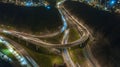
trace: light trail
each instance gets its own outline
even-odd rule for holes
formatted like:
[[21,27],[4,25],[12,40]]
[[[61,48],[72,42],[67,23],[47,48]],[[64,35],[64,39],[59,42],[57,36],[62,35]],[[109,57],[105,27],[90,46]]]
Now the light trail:
[[[7,38],[3,37],[0,37],[0,42],[4,44],[8,49],[16,58],[20,63],[21,66],[34,67],[32,66],[36,67],[40,67],[39,66],[27,53],[22,47],[11,40]],[[7,40],[7,41],[6,42],[6,40]],[[7,42],[8,41],[10,42]],[[12,45],[13,45],[13,46],[12,47]]]
[[[64,47],[62,55],[64,59],[64,60],[68,67],[76,67],[70,56],[68,51],[66,47],[65,49]],[[63,37],[61,44],[67,44],[69,36],[68,37],[69,33],[69,30],[66,30]]]

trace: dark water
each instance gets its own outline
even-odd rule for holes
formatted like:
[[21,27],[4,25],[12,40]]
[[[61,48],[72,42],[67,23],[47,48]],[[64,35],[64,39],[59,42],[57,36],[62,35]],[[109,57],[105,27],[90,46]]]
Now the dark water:
[[46,29],[53,29],[58,28],[58,26],[62,25],[61,21],[60,16],[57,9],[56,8],[51,6],[51,9],[47,9],[47,8],[43,6],[39,7],[26,7],[16,6],[12,4],[6,4],[0,3],[0,18],[1,22],[0,23],[9,24],[7,25],[12,25],[18,28],[24,28],[22,29],[26,28],[27,30],[27,28],[33,31],[40,31]]
[[[119,43],[120,37],[120,14],[111,13],[96,9],[84,4],[76,2],[68,2],[68,1],[64,4],[66,8],[71,11],[71,13],[78,17],[78,18],[83,20],[85,24],[87,24],[90,28],[94,29],[94,35],[96,35],[98,31],[99,32],[104,36],[99,38],[99,42],[93,45],[96,47],[93,47],[93,53],[95,56],[95,58],[99,59],[99,60],[102,65],[102,67],[120,67],[120,52],[119,54],[120,48],[120,41]],[[105,41],[106,39],[104,38],[107,38],[108,42],[106,44]]]

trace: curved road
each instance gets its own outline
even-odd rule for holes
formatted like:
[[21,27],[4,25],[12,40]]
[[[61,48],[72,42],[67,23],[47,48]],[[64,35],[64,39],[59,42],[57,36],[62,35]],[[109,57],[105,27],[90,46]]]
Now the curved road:
[[[47,48],[65,48],[64,52],[63,51],[63,55],[68,56],[69,56],[66,50],[66,48],[71,47],[82,44],[83,43],[89,39],[90,36],[91,38],[91,35],[87,28],[81,23],[71,15],[67,9],[65,8],[64,7],[62,4],[64,1],[60,2],[59,2],[57,6],[58,8],[58,10],[61,15],[62,20],[63,22],[63,26],[60,31],[61,32],[57,32],[55,33],[42,36],[31,35],[26,33],[23,33],[15,31],[3,30],[0,31],[3,33],[8,34],[13,36],[24,40],[31,43],[35,44],[37,46],[41,46]],[[77,40],[69,43],[67,43],[67,36],[69,36],[65,34],[63,40],[62,39],[62,44],[54,44],[45,42],[37,38],[47,37],[51,37],[59,34],[60,33],[64,32],[65,30],[66,32],[67,27],[67,23],[71,23],[75,25],[80,35],[83,35],[80,37],[81,38]],[[73,61],[72,63],[70,59],[69,62],[69,63],[73,64],[70,66],[75,67],[73,63]],[[64,53],[65,51],[67,53]],[[94,63],[91,64],[94,65]],[[65,55],[66,54],[68,55]]]
[[16,58],[20,63],[21,66],[34,67],[39,67],[39,66],[29,55],[26,51],[27,50],[22,49],[24,48],[22,47],[17,43],[8,38],[2,37],[0,37],[0,40],[5,44],[6,44],[9,50]]
[[[65,8],[62,7],[58,9],[61,13],[62,14],[62,18],[64,18],[64,14],[61,12],[64,12],[69,15],[67,17],[72,20],[71,22],[76,24],[79,31],[81,32],[81,28],[82,30],[83,34],[82,32],[82,37],[79,39],[70,43],[64,44],[65,45],[57,44],[47,43],[37,38],[32,37],[30,36],[26,36],[22,34],[16,32],[4,30],[2,32],[16,37],[22,39],[26,41],[34,44],[38,46],[46,47],[50,47],[51,49],[51,47],[56,48],[64,48],[71,47],[84,43],[89,37],[89,32],[85,26],[80,23],[73,17],[72,16]],[[67,22],[65,18],[64,21],[65,22]],[[81,34],[80,32],[79,34]],[[66,23],[65,24],[66,26]]]

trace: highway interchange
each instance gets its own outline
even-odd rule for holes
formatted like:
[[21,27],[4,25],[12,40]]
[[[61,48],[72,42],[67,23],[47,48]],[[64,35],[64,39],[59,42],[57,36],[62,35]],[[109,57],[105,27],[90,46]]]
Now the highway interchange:
[[[93,37],[92,36],[88,29],[79,21],[72,16],[69,12],[63,5],[62,3],[64,3],[64,1],[60,1],[62,2],[58,2],[57,7],[59,12],[61,16],[61,18],[63,22],[63,27],[59,30],[61,31],[57,32],[51,34],[38,36],[39,35],[34,35],[26,33],[24,33],[12,30],[7,30],[1,29],[0,32],[6,34],[16,37],[19,39],[25,40],[25,41],[33,44],[37,46],[41,46],[45,48],[49,48],[56,49],[57,52],[58,49],[56,48],[61,48],[65,50],[62,51],[62,55],[65,63],[66,63],[67,67],[76,67],[76,65],[72,60],[67,49],[68,48],[78,45],[80,45],[84,43],[89,39],[91,38],[89,37]],[[15,42],[8,38],[2,37],[3,38],[5,42],[7,42],[11,43],[18,52],[19,55],[23,55],[21,56],[25,59],[25,63],[26,62],[28,67],[40,67],[29,55],[19,44]],[[69,33],[69,31],[68,24],[70,24],[74,25],[77,30],[78,31],[80,36],[81,36],[78,40],[71,42],[68,43]],[[43,41],[38,38],[46,38],[55,36],[61,34],[61,33],[65,33],[64,34],[63,38],[60,44],[54,44],[46,42]],[[92,65],[95,64],[90,62],[91,66],[90,64],[90,67],[96,67]],[[77,67],[80,67],[80,65],[77,65]]]

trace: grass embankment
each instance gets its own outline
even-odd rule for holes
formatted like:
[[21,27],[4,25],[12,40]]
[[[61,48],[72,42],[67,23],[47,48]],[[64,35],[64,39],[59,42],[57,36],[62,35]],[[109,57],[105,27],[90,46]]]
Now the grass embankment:
[[39,53],[29,49],[24,46],[23,46],[25,49],[34,60],[42,67],[53,67],[54,64],[62,64],[63,62],[63,60],[61,56],[55,55],[50,55]]
[[[84,64],[85,58],[83,53],[83,49],[81,48],[80,48],[79,44],[78,46],[70,47],[72,48],[68,49],[71,57],[74,63],[76,64],[80,64],[80,66],[83,62]],[[79,33],[76,28],[70,28],[69,37],[69,38],[68,42],[72,42],[78,40],[80,37]]]
[[80,64],[80,65],[84,63],[85,59],[85,57],[83,53],[83,49],[82,49],[78,47],[79,48],[73,48],[69,49],[69,52],[71,57],[75,64],[77,63]]
[[11,58],[12,58],[13,61],[15,58],[12,54],[8,49],[5,45],[4,47],[4,44],[0,43],[0,51],[4,54]]
[[38,46],[38,50],[36,50],[36,46],[32,44],[28,43],[28,46],[27,46],[25,41],[21,40],[19,40],[15,37],[11,37],[8,35],[7,34],[8,37],[21,44],[21,45],[29,54],[41,67],[53,67],[54,64],[62,64],[63,62],[63,60],[61,56],[50,53],[47,49],[42,47]]
[[83,23],[88,26],[93,32],[92,34],[95,39],[95,40],[90,47],[90,48],[92,52],[93,57],[97,60],[100,66],[105,67],[120,67],[120,51],[119,53],[120,49],[120,41],[119,43],[120,37],[120,16],[119,14],[111,13],[106,12],[101,10],[95,9],[88,5],[86,5],[82,3],[77,2],[73,2],[67,1],[68,2],[64,3],[65,7],[69,12],[75,16],[77,17],[75,18],[81,19],[85,22]]
[[5,55],[12,59],[13,63],[14,61],[15,66],[20,66],[20,64],[18,60],[16,58],[10,51],[3,43],[0,43],[0,52],[1,52]]
[[[42,40],[44,40],[46,42],[52,43],[56,44],[61,43],[62,39],[64,35],[64,33],[60,33],[62,34],[59,34],[53,37],[47,38],[42,38]],[[70,28],[69,37],[69,38],[68,42],[72,42],[80,38],[78,31],[74,28]]]
[[79,39],[80,37],[78,31],[74,28],[70,28],[69,37],[69,38],[68,42],[72,42]]

